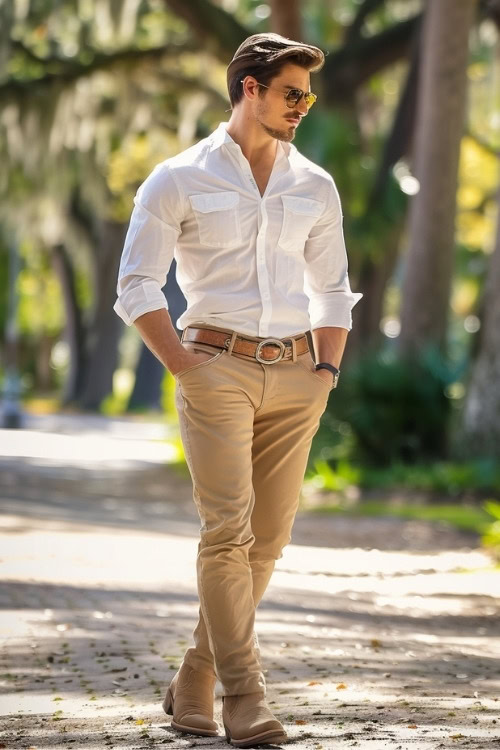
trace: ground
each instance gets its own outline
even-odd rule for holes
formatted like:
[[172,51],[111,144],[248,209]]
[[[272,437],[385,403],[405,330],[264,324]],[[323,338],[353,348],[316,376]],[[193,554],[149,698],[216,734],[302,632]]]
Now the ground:
[[[166,689],[190,641],[198,610],[195,565],[199,520],[192,500],[190,481],[164,463],[170,456],[163,423],[69,416],[27,418],[24,430],[0,431],[1,550],[2,578],[0,593],[0,748],[73,748],[228,747],[225,737],[203,738],[176,733],[160,706]],[[303,512],[297,516],[292,541],[280,559],[256,618],[270,706],[287,729],[289,747],[312,750],[347,748],[397,750],[451,748],[500,748],[500,624],[500,578],[475,537],[442,526],[391,519],[343,519]],[[221,725],[221,704],[217,696],[215,717]]]

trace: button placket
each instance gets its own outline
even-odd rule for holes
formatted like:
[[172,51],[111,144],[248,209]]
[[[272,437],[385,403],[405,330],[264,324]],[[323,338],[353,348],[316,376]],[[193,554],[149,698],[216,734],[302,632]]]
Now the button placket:
[[257,252],[257,273],[259,288],[261,295],[262,309],[262,313],[259,324],[260,335],[266,337],[272,311],[272,307],[270,299],[269,276],[267,271],[265,250],[268,221],[268,216],[264,197],[261,198],[259,206],[262,217],[262,223],[257,238],[256,246]]
[[261,297],[262,313],[259,322],[259,336],[264,337],[268,336],[272,310],[269,277],[266,262],[266,242],[268,222],[268,216],[265,203],[273,183],[280,170],[277,166],[280,162],[280,153],[278,148],[273,166],[263,195],[261,195],[249,163],[239,147],[238,149],[237,158],[243,172],[247,177],[251,185],[256,192],[261,221],[256,240],[256,260],[257,282]]

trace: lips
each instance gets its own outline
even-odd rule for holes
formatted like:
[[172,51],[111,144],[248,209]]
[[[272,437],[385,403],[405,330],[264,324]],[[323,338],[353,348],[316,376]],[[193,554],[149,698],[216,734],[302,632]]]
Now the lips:
[[296,125],[299,124],[300,120],[300,118],[286,118],[288,121]]

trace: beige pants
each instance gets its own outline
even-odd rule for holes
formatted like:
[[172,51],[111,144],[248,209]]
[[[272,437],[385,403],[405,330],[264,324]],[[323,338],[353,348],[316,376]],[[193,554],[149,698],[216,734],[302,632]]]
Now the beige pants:
[[190,351],[214,353],[214,357],[177,373],[175,396],[183,445],[193,484],[193,494],[202,524],[197,559],[197,580],[200,603],[199,621],[193,633],[195,646],[187,650],[184,659],[194,670],[216,673],[226,695],[267,691],[261,666],[258,639],[254,630],[255,610],[265,591],[277,560],[290,539],[311,444],[326,406],[331,387],[315,373],[313,356],[308,352],[270,365],[206,344],[183,341],[183,346]]

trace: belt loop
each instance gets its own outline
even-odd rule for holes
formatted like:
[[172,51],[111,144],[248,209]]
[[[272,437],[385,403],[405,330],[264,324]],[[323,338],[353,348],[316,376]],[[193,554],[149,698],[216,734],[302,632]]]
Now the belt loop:
[[293,337],[291,337],[292,355],[292,361],[295,362],[297,361],[296,342],[296,339]]
[[237,335],[238,335],[236,331],[233,330],[231,333],[231,338],[227,351],[229,355],[231,355]]

